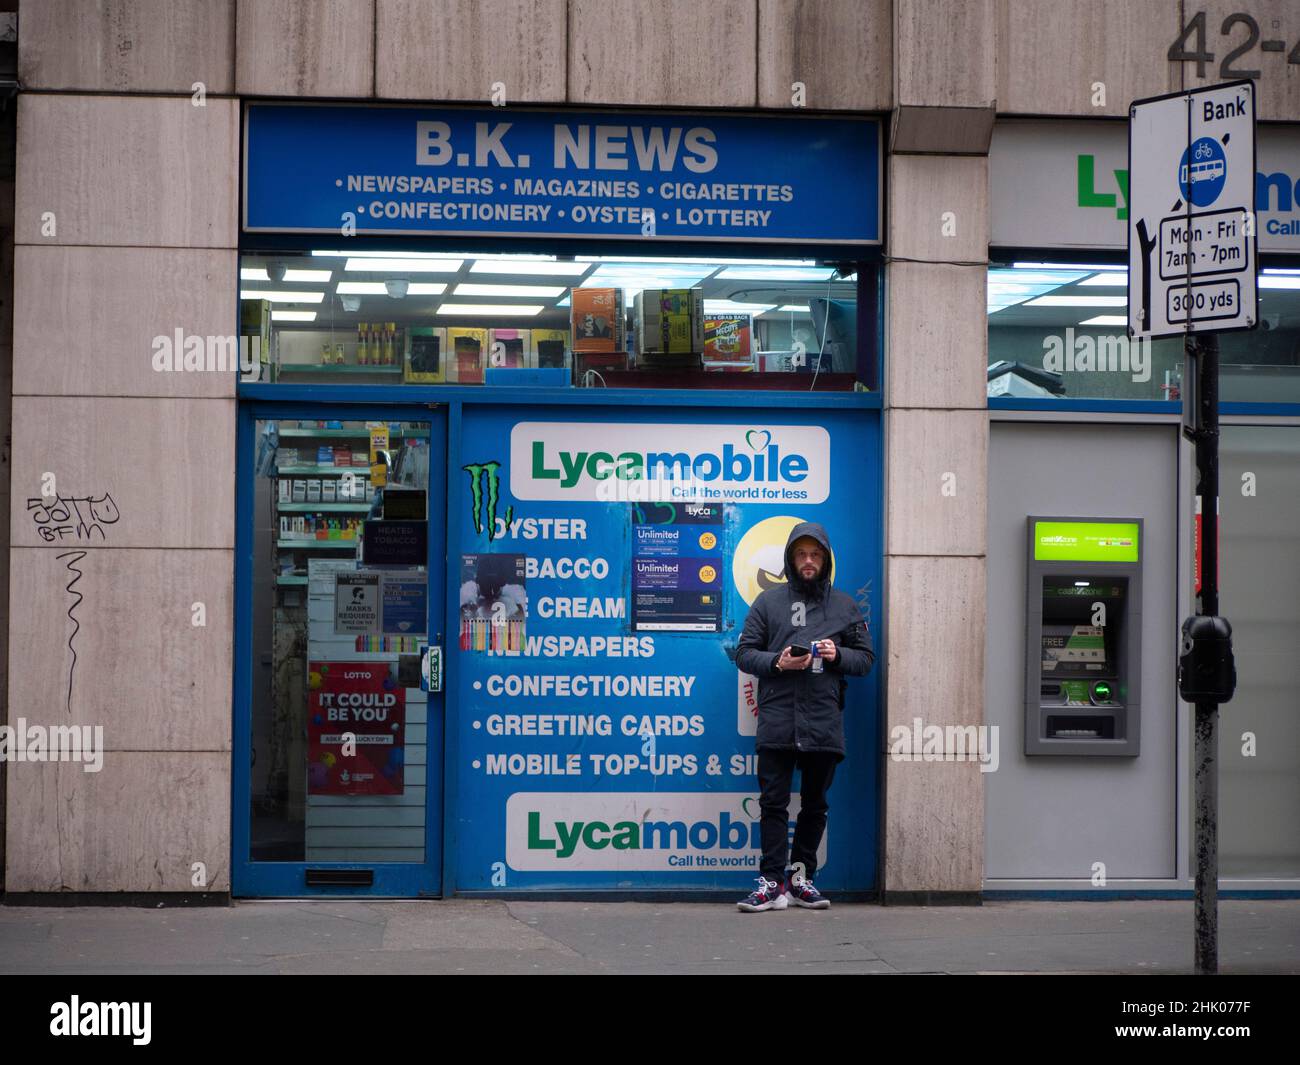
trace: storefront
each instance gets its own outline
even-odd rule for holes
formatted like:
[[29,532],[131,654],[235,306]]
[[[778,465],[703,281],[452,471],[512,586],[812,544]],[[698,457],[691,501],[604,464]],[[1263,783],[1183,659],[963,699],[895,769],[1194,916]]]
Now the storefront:
[[[651,113],[246,104],[240,278],[244,367],[239,416],[232,880],[233,895],[415,895],[742,890],[758,867],[754,681],[734,667],[735,645],[750,602],[783,576],[782,548],[795,522],[820,520],[834,539],[834,583],[857,598],[883,659],[880,374],[881,125],[876,119]],[[839,775],[819,885],[861,895],[878,889],[880,690],[878,673],[849,685],[845,713],[849,756]]]
[[[1007,120],[996,126],[990,156],[991,229],[988,317],[990,407],[987,720],[1006,736],[1000,768],[986,783],[985,895],[1076,891],[1094,898],[1099,891],[1183,893],[1190,889],[1191,788],[1191,711],[1178,697],[1175,672],[1179,621],[1196,610],[1195,455],[1181,434],[1182,341],[1131,342],[1126,335],[1127,125],[1123,122]],[[1220,893],[1294,891],[1300,883],[1300,831],[1292,814],[1300,797],[1300,737],[1294,713],[1300,572],[1296,569],[1296,456],[1300,434],[1300,129],[1262,123],[1258,130],[1256,198],[1260,260],[1260,329],[1221,338],[1221,611],[1233,624],[1238,682],[1234,699],[1222,708],[1220,759]],[[1043,516],[1083,523],[1128,522],[1131,558],[1102,569],[1108,585],[1124,582],[1124,614],[1101,623],[1067,607],[1038,571],[1047,554],[1034,522]],[[1087,587],[1100,556],[1084,552],[1066,557]],[[1099,680],[1102,694],[1079,685]]]

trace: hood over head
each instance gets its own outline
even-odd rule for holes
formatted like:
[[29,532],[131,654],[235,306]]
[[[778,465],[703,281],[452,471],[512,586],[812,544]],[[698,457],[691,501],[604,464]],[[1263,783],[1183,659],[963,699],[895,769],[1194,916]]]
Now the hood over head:
[[[801,522],[792,529],[788,537],[784,555],[787,580],[791,587],[803,594],[822,596],[830,583],[830,574],[832,550],[828,534],[820,523],[812,522]],[[822,545],[828,555],[816,579],[811,583],[802,579],[793,562],[793,546],[796,541],[805,537],[810,537]]]

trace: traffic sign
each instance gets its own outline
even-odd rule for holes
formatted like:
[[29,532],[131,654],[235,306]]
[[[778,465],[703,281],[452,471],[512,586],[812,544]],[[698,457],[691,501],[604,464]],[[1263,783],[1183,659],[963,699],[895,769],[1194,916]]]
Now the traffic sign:
[[1255,118],[1253,82],[1242,81],[1137,101],[1130,108],[1129,147],[1128,331],[1131,337],[1157,338],[1192,333],[1254,329],[1259,319],[1257,303],[1257,244],[1255,220]]

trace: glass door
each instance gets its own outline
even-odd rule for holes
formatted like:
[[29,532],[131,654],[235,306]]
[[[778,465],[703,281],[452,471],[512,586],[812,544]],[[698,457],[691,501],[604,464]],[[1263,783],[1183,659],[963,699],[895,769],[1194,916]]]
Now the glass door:
[[367,895],[389,897],[435,895],[441,892],[443,709],[440,669],[445,591],[445,423],[441,411],[427,409],[259,405],[241,408],[238,492],[233,890],[236,896]]

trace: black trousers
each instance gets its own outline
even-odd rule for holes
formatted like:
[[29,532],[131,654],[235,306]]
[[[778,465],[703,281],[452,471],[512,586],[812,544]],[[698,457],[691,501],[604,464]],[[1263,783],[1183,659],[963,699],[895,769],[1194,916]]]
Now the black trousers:
[[[839,758],[834,753],[760,749],[758,753],[758,776],[761,792],[760,800],[762,856],[760,870],[768,880],[783,882],[788,856],[791,866],[801,862],[806,879],[814,880],[817,864],[817,852],[826,826],[828,809],[826,794],[832,781]],[[801,772],[801,809],[796,821],[793,846],[789,847],[788,812],[793,774],[796,764]]]

